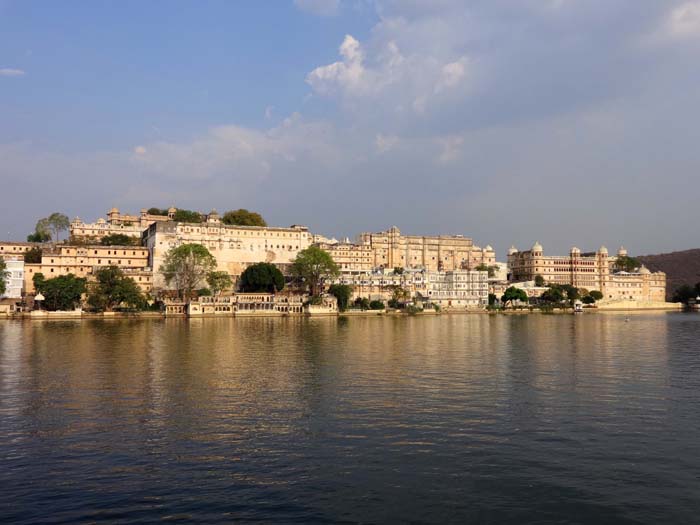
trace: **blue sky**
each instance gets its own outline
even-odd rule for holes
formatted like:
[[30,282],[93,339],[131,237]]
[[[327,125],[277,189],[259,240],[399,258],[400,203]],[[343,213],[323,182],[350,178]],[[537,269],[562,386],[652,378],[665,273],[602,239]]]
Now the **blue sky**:
[[690,214],[698,192],[700,121],[700,0],[356,0],[47,2],[0,0],[0,182],[4,196],[0,222],[2,237],[23,239],[38,218],[57,210],[92,221],[114,205],[128,212],[144,207],[173,205],[205,211],[246,207],[260,211],[273,224],[305,223],[316,233],[352,237],[361,231],[384,229],[395,224],[408,234],[460,233],[496,247],[501,257],[512,243],[523,249],[539,239],[549,252],[625,244],[636,254],[697,247],[699,240]]

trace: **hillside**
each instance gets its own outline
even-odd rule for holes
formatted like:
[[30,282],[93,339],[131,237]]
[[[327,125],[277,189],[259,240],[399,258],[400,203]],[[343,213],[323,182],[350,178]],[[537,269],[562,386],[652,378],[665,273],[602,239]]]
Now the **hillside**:
[[664,271],[667,275],[667,299],[670,299],[676,289],[683,284],[694,285],[700,281],[700,248],[662,254],[641,256],[635,257],[638,259],[652,271]]

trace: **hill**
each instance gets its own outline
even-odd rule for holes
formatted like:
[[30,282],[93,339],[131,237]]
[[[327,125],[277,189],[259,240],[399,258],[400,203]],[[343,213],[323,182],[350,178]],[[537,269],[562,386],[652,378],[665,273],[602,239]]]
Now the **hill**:
[[670,299],[676,289],[683,284],[694,285],[700,281],[700,248],[675,252],[653,255],[638,256],[637,258],[652,271],[664,271],[667,275],[667,299]]

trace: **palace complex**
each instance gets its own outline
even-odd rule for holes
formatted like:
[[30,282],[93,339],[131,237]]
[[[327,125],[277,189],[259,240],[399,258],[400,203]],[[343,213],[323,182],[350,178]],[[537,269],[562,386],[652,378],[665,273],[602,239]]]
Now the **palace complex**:
[[616,256],[609,256],[608,251],[604,246],[594,253],[583,253],[576,247],[572,248],[568,256],[545,256],[542,245],[536,242],[530,250],[520,252],[513,246],[508,252],[508,263],[511,274],[511,280],[516,282],[533,281],[540,275],[546,284],[570,285],[590,291],[597,290],[603,294],[605,300],[629,300],[649,302],[665,302],[666,284],[666,275],[662,272],[651,272],[643,266],[633,272],[616,271],[615,266],[618,258],[628,256],[627,252],[622,246]]
[[[480,248],[469,238],[462,235],[419,236],[402,234],[397,227],[375,233],[361,233],[353,243],[348,239],[341,241],[310,233],[307,227],[298,225],[287,227],[236,226],[223,224],[216,210],[202,216],[202,223],[175,222],[176,208],[164,209],[161,215],[154,215],[143,209],[139,215],[122,214],[113,207],[105,218],[88,224],[77,218],[70,224],[70,241],[66,243],[39,243],[0,242],[0,257],[6,261],[9,271],[6,298],[18,298],[34,294],[33,278],[38,272],[49,278],[69,273],[92,280],[97,269],[113,265],[135,280],[144,293],[155,294],[168,287],[158,271],[170,249],[186,243],[202,244],[216,258],[218,270],[226,272],[236,280],[249,265],[260,262],[275,263],[286,275],[300,251],[315,245],[328,252],[339,267],[341,273],[333,282],[353,286],[353,297],[386,301],[392,298],[397,288],[404,290],[413,298],[434,303],[446,308],[483,308],[488,302],[489,292],[499,297],[508,286],[516,286],[525,290],[528,297],[537,297],[547,289],[545,285],[571,285],[588,291],[599,290],[606,301],[664,302],[667,276],[660,272],[653,273],[642,266],[630,272],[619,271],[615,263],[628,253],[622,248],[612,257],[604,246],[592,253],[584,253],[573,247],[567,256],[544,255],[543,245],[536,243],[530,250],[520,251],[513,247],[508,251],[507,263],[499,263],[491,246]],[[103,246],[99,241],[118,232],[134,239],[134,246]],[[24,255],[35,246],[41,249],[40,262],[24,262]],[[542,277],[545,286],[534,284]]]

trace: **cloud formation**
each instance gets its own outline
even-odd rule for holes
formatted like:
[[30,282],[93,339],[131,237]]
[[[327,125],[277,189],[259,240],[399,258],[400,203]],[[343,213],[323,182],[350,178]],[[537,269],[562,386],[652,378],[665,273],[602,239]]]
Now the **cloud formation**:
[[7,77],[18,77],[23,76],[26,74],[24,70],[12,68],[0,68],[0,76]]
[[[293,113],[276,125],[270,105],[259,128],[231,124],[214,126],[189,140],[167,138],[146,142],[128,151],[51,154],[32,144],[0,145],[2,169],[15,182],[16,202],[30,200],[39,208],[51,206],[59,196],[69,212],[100,214],[111,204],[125,209],[174,204],[197,209],[244,207],[261,210],[271,224],[305,223],[317,232],[342,237],[397,224],[404,231],[418,234],[461,233],[497,247],[500,257],[512,243],[524,248],[539,238],[549,252],[567,250],[573,243],[585,248],[626,243],[635,254],[697,246],[695,227],[687,218],[698,190],[700,119],[699,73],[696,67],[699,1],[572,0],[476,0],[467,4],[458,0],[376,0],[376,22],[366,36],[338,35],[338,59],[299,73],[311,95],[302,113]],[[21,216],[27,229],[34,221],[30,211],[10,203],[6,217]],[[298,8],[311,10],[323,4],[336,14],[338,3],[296,1]],[[35,187],[47,188],[46,194],[33,192]]]

